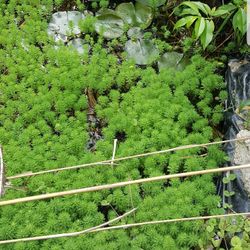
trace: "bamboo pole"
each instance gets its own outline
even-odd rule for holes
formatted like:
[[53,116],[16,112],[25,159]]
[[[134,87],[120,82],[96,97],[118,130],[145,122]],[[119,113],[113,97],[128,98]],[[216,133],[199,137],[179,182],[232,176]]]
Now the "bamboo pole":
[[[245,212],[247,213],[241,213],[227,214],[217,215],[205,216],[193,217],[174,219],[157,220],[153,221],[148,221],[137,223],[126,224],[108,227],[103,227],[103,225],[107,223],[103,223],[102,225],[95,227],[79,232],[68,233],[53,235],[35,236],[37,237],[21,238],[17,239],[7,240],[0,241],[0,245],[3,244],[8,244],[12,243],[23,242],[39,240],[45,240],[55,238],[70,237],[82,235],[88,233],[96,233],[98,232],[114,230],[123,229],[123,230],[131,228],[140,226],[153,225],[162,224],[173,223],[184,222],[201,220],[216,219],[241,216],[250,216],[250,212]],[[134,209],[129,212],[127,213],[132,213]],[[109,220],[108,224],[112,224]],[[120,217],[117,218],[113,220],[116,220]],[[126,216],[124,214],[122,217]]]
[[1,144],[0,146],[0,199],[4,194],[5,178],[4,174],[5,174],[4,166],[3,157],[3,152]]
[[68,170],[70,170],[82,168],[95,166],[106,165],[110,165],[115,162],[127,160],[137,158],[145,157],[149,156],[162,154],[177,151],[188,149],[196,148],[200,147],[204,147],[226,143],[240,141],[242,141],[250,139],[250,137],[241,137],[243,138],[238,138],[229,140],[210,142],[211,143],[196,144],[181,146],[164,150],[145,153],[128,156],[113,159],[90,163],[83,164],[72,166],[53,169],[35,172],[29,172],[20,174],[13,176],[6,177],[7,180],[10,180],[19,178],[35,176],[49,173],[53,173]]
[[41,236],[26,238],[16,239],[0,241],[0,245],[2,244],[6,244],[13,243],[29,241],[42,240],[59,238],[66,237],[73,237],[82,235],[86,233],[88,233],[94,230],[96,230],[105,226],[109,225],[122,219],[134,212],[135,212],[137,208],[135,208],[131,210],[122,215],[115,218],[99,225],[94,227],[89,228],[81,231],[68,233],[55,234],[51,235]]
[[171,223],[182,222],[195,221],[200,220],[217,219],[230,217],[245,216],[250,216],[250,212],[246,212],[244,213],[239,213],[227,214],[217,215],[205,216],[193,217],[174,219],[159,220],[153,221],[148,221],[144,222],[127,224],[109,227],[101,228],[91,231],[91,233],[94,232],[98,232],[112,230],[122,229],[126,229],[134,227],[149,225],[162,224]]
[[39,200],[47,199],[51,198],[64,196],[78,194],[82,193],[98,191],[103,190],[116,188],[134,184],[139,184],[143,183],[159,181],[166,180],[173,178],[189,177],[192,176],[215,173],[224,172],[235,170],[244,169],[250,168],[250,164],[246,164],[244,165],[227,167],[211,169],[182,173],[167,175],[160,176],[148,178],[134,180],[102,185],[83,188],[65,191],[52,193],[33,196],[21,198],[19,198],[11,200],[0,201],[0,206],[10,205],[20,203]]
[[112,154],[111,165],[113,168],[115,156],[116,152],[117,144],[117,139],[114,139],[113,153]]

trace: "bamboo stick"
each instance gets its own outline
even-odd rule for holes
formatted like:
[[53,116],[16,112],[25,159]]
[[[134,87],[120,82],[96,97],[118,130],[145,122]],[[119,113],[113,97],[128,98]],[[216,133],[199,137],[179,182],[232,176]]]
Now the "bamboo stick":
[[[205,216],[193,217],[174,219],[157,220],[153,221],[148,221],[137,223],[126,224],[108,227],[104,227],[104,225],[111,224],[111,221],[107,222],[95,227],[79,232],[68,233],[52,235],[37,236],[35,237],[23,238],[7,240],[0,241],[0,245],[3,244],[8,244],[12,243],[23,242],[39,240],[45,240],[55,238],[70,237],[82,235],[86,233],[95,233],[105,231],[115,230],[122,229],[127,229],[140,226],[153,225],[162,224],[173,223],[184,222],[201,220],[216,219],[241,216],[250,216],[250,212],[245,212],[247,213],[239,213],[227,214],[217,215]],[[134,211],[134,209],[120,217],[124,217]],[[119,217],[113,220],[117,221]]]
[[111,165],[113,168],[115,156],[116,152],[117,144],[117,139],[114,139],[113,153],[112,154]]
[[217,215],[205,216],[193,217],[174,219],[159,220],[153,221],[148,221],[144,222],[127,224],[109,227],[101,228],[91,231],[91,233],[94,232],[98,232],[110,230],[122,229],[126,229],[134,227],[149,225],[162,224],[170,223],[183,222],[200,220],[217,219],[229,217],[244,216],[250,216],[250,212],[247,212],[243,213],[239,213],[227,214]]
[[3,152],[1,144],[0,146],[0,199],[4,194],[5,178],[4,173],[5,175],[4,167],[3,156]]
[[229,140],[210,142],[211,143],[196,144],[181,146],[164,150],[145,153],[128,156],[113,159],[90,163],[83,164],[72,166],[53,169],[35,172],[34,173],[32,172],[24,173],[13,176],[6,177],[7,180],[10,180],[19,178],[35,176],[49,173],[53,173],[68,170],[70,170],[82,168],[94,166],[107,165],[111,165],[111,163],[137,158],[145,157],[155,155],[178,151],[186,149],[190,149],[200,147],[204,147],[226,143],[240,141],[242,141],[250,139],[250,137],[241,137],[243,138],[238,138]]
[[194,176],[199,175],[213,173],[225,172],[234,170],[245,169],[250,168],[250,164],[244,164],[246,165],[234,166],[211,169],[195,171],[188,172],[168,175],[159,176],[148,178],[134,180],[114,183],[112,184],[106,184],[102,185],[83,188],[65,191],[52,193],[33,196],[21,198],[19,198],[11,200],[0,201],[0,206],[10,205],[20,203],[39,200],[47,199],[51,198],[64,196],[78,194],[82,193],[91,192],[121,187],[133,184],[139,184],[143,183],[159,181],[166,180],[173,178],[177,178]]
[[81,231],[68,233],[54,234],[52,235],[40,236],[25,238],[8,240],[0,241],[0,245],[2,244],[6,244],[13,243],[29,241],[42,240],[59,238],[66,237],[72,237],[79,236],[92,231],[111,224],[118,221],[134,212],[138,208],[135,208],[131,210],[122,215],[115,218],[99,225],[94,227],[89,228]]

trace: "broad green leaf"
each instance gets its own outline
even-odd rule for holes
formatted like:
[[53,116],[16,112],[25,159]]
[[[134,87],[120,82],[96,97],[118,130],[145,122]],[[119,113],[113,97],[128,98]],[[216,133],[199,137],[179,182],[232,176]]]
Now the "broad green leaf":
[[193,23],[198,17],[196,16],[186,16],[188,17],[184,17],[177,21],[174,27],[174,29],[178,29],[178,28],[183,26],[186,25],[188,29],[189,27],[190,29],[190,27]]
[[231,240],[231,244],[233,247],[240,246],[242,245],[242,241],[241,240],[238,236],[234,236]]
[[236,9],[237,7],[231,3],[229,4],[223,5],[218,8],[218,9],[213,12],[212,11],[212,15],[216,17],[221,16],[227,14],[228,14],[232,11]]
[[193,23],[198,17],[196,16],[190,16],[186,17],[187,22],[186,23],[187,28],[191,28],[190,27]]
[[[244,230],[249,233],[250,233],[250,221],[248,220],[246,220],[244,226]],[[245,236],[245,238],[246,238],[246,237]],[[248,238],[249,240],[249,237]]]
[[176,22],[175,27],[174,25],[174,29],[177,29],[186,25],[187,21],[186,17],[182,18]]
[[195,23],[195,38],[198,39],[203,32],[205,28],[206,24],[205,23],[205,19],[203,17],[199,17],[197,21]]
[[233,27],[236,32],[237,28],[240,32],[242,36],[243,35],[246,33],[247,29],[247,18],[246,13],[244,9],[240,8],[235,14],[233,18]]
[[159,7],[160,6],[166,3],[166,0],[136,0],[136,2],[138,2],[144,5],[149,6],[153,8]]
[[214,227],[210,225],[209,224],[206,228],[206,230],[210,233],[214,231]]
[[204,50],[212,40],[213,39],[214,25],[213,21],[205,20],[205,28],[200,38],[202,46]]
[[138,26],[143,25],[145,29],[146,28],[151,24],[153,17],[153,13],[151,8],[140,3],[136,3],[135,7],[132,3],[123,3],[119,5],[118,5],[115,11],[123,20],[126,24],[127,23],[132,26]]
[[236,174],[231,174],[227,177],[229,177],[230,181],[232,181],[236,179]]
[[124,32],[124,23],[122,19],[113,11],[109,11],[111,10],[101,13],[98,17],[97,15],[97,20],[95,23],[95,29],[98,34],[102,34],[105,38],[110,38],[108,39],[116,38],[120,37]]
[[152,42],[148,40],[139,39],[136,41],[128,40],[125,45],[125,50],[127,53],[128,60],[129,59],[133,59],[137,65],[145,65],[150,64],[154,61],[155,61],[158,56],[159,56],[159,52],[158,50]]
[[197,7],[197,8],[201,10],[205,15],[210,15],[211,11],[211,9],[207,4],[200,2],[191,2],[194,3]]
[[235,193],[236,192],[230,192],[226,190],[224,192],[224,196],[229,197],[233,196]]
[[230,182],[230,178],[228,177],[223,177],[222,181],[224,184],[228,184]]
[[160,71],[164,69],[173,68],[179,71],[183,70],[188,63],[188,61],[184,58],[182,53],[174,52],[167,52],[162,56],[158,62],[158,66]]
[[218,235],[220,238],[224,238],[225,236],[225,232],[224,231],[220,231],[219,230]]
[[216,239],[212,238],[212,242],[213,246],[217,248],[218,247],[221,245],[221,239]]
[[199,12],[194,12],[194,10],[190,8],[187,8],[183,9],[181,13],[177,15],[180,16],[185,16],[189,15],[196,16],[201,16],[200,12],[198,11]]
[[211,15],[212,10],[209,5],[208,5],[204,3],[203,4],[203,5],[205,9],[209,16],[210,15]]
[[153,13],[151,8],[142,4],[138,2],[138,3],[135,4],[136,17],[136,21],[138,25],[139,24],[143,25],[143,28],[147,28],[151,23],[153,19]]
[[135,39],[143,38],[143,34],[142,30],[138,27],[133,27],[129,29],[127,33],[128,37],[131,38],[137,38]]
[[116,7],[115,11],[123,20],[125,22],[131,25],[131,24],[134,25],[136,24],[136,17],[134,5],[131,3],[121,3]]
[[193,16],[194,14],[196,15],[200,15],[199,10],[197,6],[194,2],[182,2],[184,3],[180,4],[180,7],[182,5],[187,6],[193,10],[193,14],[192,12]]

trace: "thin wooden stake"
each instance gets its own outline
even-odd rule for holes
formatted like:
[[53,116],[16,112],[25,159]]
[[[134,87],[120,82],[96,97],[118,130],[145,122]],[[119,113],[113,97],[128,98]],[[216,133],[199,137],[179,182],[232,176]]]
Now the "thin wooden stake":
[[[39,240],[45,240],[53,238],[60,238],[65,237],[76,236],[80,235],[84,233],[95,233],[103,231],[117,230],[119,229],[123,230],[135,227],[151,225],[158,225],[162,224],[173,223],[184,222],[201,220],[218,219],[224,218],[235,217],[239,216],[246,217],[250,215],[250,211],[245,213],[228,214],[216,215],[207,216],[191,217],[175,219],[168,219],[162,220],[148,221],[136,223],[126,224],[114,226],[106,227],[101,226],[85,230],[81,232],[67,233],[64,234],[50,235],[39,236],[35,237],[23,238],[7,240],[0,241],[0,245],[3,244],[8,244],[12,243],[23,242]],[[131,210],[131,211],[127,213],[130,213],[134,210]]]
[[0,146],[0,198],[3,197],[4,193],[5,179],[5,172],[4,167],[3,156],[3,152],[1,144]]
[[66,237],[72,237],[79,236],[84,234],[89,233],[95,230],[111,224],[120,220],[134,212],[138,208],[135,208],[131,210],[122,215],[115,218],[109,221],[94,227],[89,228],[82,231],[75,232],[69,233],[55,234],[53,235],[41,236],[26,238],[16,239],[0,241],[0,245],[2,244],[6,244],[13,243],[29,241],[42,240],[59,238]]
[[[250,139],[250,137],[241,137],[243,138],[229,139],[231,140],[218,141],[200,144],[194,144],[182,146],[177,147],[164,150],[157,151],[145,153],[134,155],[126,156],[114,159],[113,162],[123,161],[126,160],[144,157],[168,153],[182,150],[196,148],[201,147],[205,147],[213,145],[217,145],[230,142],[242,141]],[[113,161],[111,160],[104,160],[104,161],[89,163],[82,164],[78,165],[59,168],[34,172],[29,172],[20,174],[13,176],[9,176],[5,178],[8,180],[15,179],[40,175],[50,173],[56,173],[61,171],[77,169],[96,166],[105,165],[109,165]]]
[[[195,217],[191,217],[175,219],[158,220],[154,221],[150,221],[135,223],[121,225],[102,228],[101,228],[91,231],[91,233],[94,232],[98,232],[112,230],[122,229],[126,229],[134,227],[150,225],[162,224],[171,223],[184,222],[201,220],[218,219],[231,217],[235,217],[239,216],[246,217],[250,216],[250,212],[246,212],[244,213],[238,213],[217,215],[203,216]],[[1,240],[0,242],[1,244]]]
[[117,143],[117,139],[114,139],[113,153],[112,155],[111,164],[112,168],[114,164],[115,155],[116,153]]
[[231,171],[233,170],[246,169],[250,168],[250,164],[246,164],[244,165],[227,167],[210,169],[195,171],[188,172],[184,173],[173,174],[169,175],[165,175],[153,177],[134,180],[114,183],[112,184],[107,184],[96,186],[82,188],[65,191],[51,193],[32,196],[14,199],[10,200],[0,201],[0,206],[10,205],[14,204],[27,202],[52,198],[84,193],[97,191],[110,189],[127,186],[127,185],[147,183],[149,182],[162,181],[170,179],[177,178],[187,177],[199,175],[217,173]]

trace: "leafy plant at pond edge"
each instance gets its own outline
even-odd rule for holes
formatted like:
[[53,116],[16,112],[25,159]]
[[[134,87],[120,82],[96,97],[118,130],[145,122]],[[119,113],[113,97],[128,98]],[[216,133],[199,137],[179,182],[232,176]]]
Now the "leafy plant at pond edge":
[[[204,49],[208,48],[207,47],[212,41],[223,29],[228,22],[232,16],[232,24],[236,37],[239,41],[247,31],[246,24],[246,11],[243,0],[243,7],[241,3],[237,4],[229,3],[230,4],[225,4],[217,8],[216,7],[210,8],[210,6],[205,3],[193,1],[185,1],[179,5],[176,10],[177,15],[183,17],[177,21],[175,25],[175,29],[185,26],[189,29],[192,26],[194,26],[193,31],[193,37],[197,40],[199,39]],[[216,32],[214,35],[215,28],[214,27],[214,19],[220,17],[224,20]]]
[[211,219],[205,224],[206,230],[206,234],[204,238],[199,240],[199,245],[201,249],[206,249],[207,246],[211,246],[214,249],[222,249],[241,250],[245,250],[249,249],[250,240],[249,236],[250,230],[250,222],[248,218],[240,217],[236,217],[232,218]]

